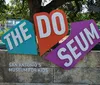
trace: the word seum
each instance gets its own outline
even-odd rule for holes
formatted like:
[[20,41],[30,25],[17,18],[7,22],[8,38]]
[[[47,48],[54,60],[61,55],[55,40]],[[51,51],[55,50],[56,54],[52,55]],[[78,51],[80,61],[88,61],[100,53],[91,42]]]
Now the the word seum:
[[[37,54],[40,53],[40,57],[41,56],[49,50],[61,40],[68,34],[68,23],[66,14],[61,10],[54,10],[49,14],[45,12],[40,13],[36,13],[33,17],[34,21],[34,24],[26,20],[22,20],[21,22],[11,29],[6,33],[2,36],[2,41],[5,43],[9,53],[20,54],[28,54],[39,55]],[[65,69],[70,69],[74,67],[80,60],[81,59],[96,45],[100,42],[100,33],[96,24],[94,20],[85,20],[87,21],[74,22],[76,23],[71,23],[71,32],[69,36],[61,43],[56,48],[51,50],[47,55],[45,55],[44,59],[48,60],[53,63]],[[39,52],[38,51],[38,46],[39,48]]]

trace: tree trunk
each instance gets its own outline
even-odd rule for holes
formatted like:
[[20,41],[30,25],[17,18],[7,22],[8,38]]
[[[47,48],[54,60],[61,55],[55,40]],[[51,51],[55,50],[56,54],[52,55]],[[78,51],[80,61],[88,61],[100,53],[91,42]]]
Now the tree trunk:
[[71,1],[69,0],[54,0],[49,4],[47,6],[43,7],[41,5],[42,0],[28,0],[29,7],[30,11],[30,16],[32,20],[33,14],[34,14],[38,12],[48,12],[52,11],[52,10],[57,8],[62,5],[67,1]]
[[39,0],[28,0],[28,2],[30,13],[30,21],[33,22],[33,14],[38,13],[36,12],[40,12],[40,10],[41,4],[37,1]]
[[[38,12],[50,12],[55,9],[56,9],[65,3],[69,1],[74,1],[78,2],[79,1],[83,1],[81,0],[54,0],[49,4],[46,6],[42,7],[41,4],[42,0],[28,0],[29,7],[30,11],[30,16],[32,19],[33,15],[34,14]],[[79,8],[78,7],[78,9],[79,9]]]

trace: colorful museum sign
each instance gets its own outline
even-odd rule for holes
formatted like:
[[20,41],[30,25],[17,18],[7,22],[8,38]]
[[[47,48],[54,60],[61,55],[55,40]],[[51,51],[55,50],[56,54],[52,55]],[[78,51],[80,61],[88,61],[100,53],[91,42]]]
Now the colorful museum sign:
[[45,58],[46,59],[61,67],[65,69],[70,69],[76,65],[80,60],[81,59],[90,51],[91,51],[92,48],[94,48],[94,46],[100,42],[100,33],[97,26],[96,27],[96,23],[92,20],[88,20],[90,21],[84,21],[73,23],[71,25],[71,33],[69,37],[55,49],[48,54]]
[[34,27],[32,23],[26,20],[23,20],[13,28],[11,29],[6,33],[2,36],[2,41],[5,43],[9,53],[20,54],[30,54],[37,55],[38,53],[38,45],[39,47],[40,56],[47,52],[48,50],[52,50],[46,55],[45,55],[44,59],[48,60],[53,63],[67,70],[73,68],[87,53],[91,51],[92,48],[100,42],[100,32],[94,20],[88,20],[77,22],[71,23],[71,32],[69,36],[61,43],[55,49],[51,49],[53,46],[57,44],[60,40],[66,36],[67,36],[68,32],[68,22],[65,13],[61,10],[54,10],[49,14],[45,12],[40,13],[36,13],[33,18],[34,18]]
[[40,55],[42,55],[52,47],[64,37],[68,34],[68,24],[65,13],[63,11],[59,10],[55,10],[50,13],[51,14],[46,13],[42,12],[44,13],[38,13],[34,15],[34,22],[35,26],[36,34],[38,40],[39,48]]
[[37,49],[37,45],[36,41],[35,34],[33,26],[33,24],[26,20],[22,20],[21,22],[11,29],[6,33],[2,36],[2,41],[5,43],[9,53],[20,54],[32,54],[37,55],[38,53]]

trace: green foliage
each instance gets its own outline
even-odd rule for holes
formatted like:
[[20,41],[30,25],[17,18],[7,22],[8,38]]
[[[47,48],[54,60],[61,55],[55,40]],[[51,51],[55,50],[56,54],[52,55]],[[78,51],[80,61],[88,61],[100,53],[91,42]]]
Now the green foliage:
[[5,11],[1,9],[6,9],[5,0],[0,0],[0,12],[6,13],[5,12]]
[[[6,6],[5,4],[5,0],[0,0],[0,7],[1,5],[0,10],[0,20],[1,22],[0,23],[4,23],[3,24],[5,23],[7,18],[16,18],[29,19],[30,17],[30,11],[28,5],[28,0],[11,0],[11,5],[7,4]],[[80,10],[76,11],[78,8],[77,8],[77,3],[76,5],[75,1],[69,1],[68,3],[63,6],[60,7],[60,9],[64,10],[67,15],[67,17],[70,23],[71,22],[90,19],[100,20],[100,13],[96,13],[94,12],[90,13],[89,11],[89,13],[85,13],[83,14],[78,11]],[[79,7],[81,8],[82,6],[80,5],[84,4],[88,4],[87,1],[88,0],[76,0],[82,3],[78,6]],[[95,0],[98,2],[95,4],[99,6],[100,5],[100,1],[99,0]],[[67,4],[70,3],[69,5]]]
[[96,24],[99,26],[100,26],[100,21]]
[[29,10],[27,0],[11,0],[11,6],[9,6],[9,10],[10,10],[9,14],[10,16],[8,17],[17,18],[28,19],[29,17]]
[[5,3],[5,0],[0,0],[0,22],[1,20],[5,21],[6,11],[7,7]]
[[8,29],[10,28],[6,28],[2,31],[5,33],[10,30]]
[[6,33],[9,29],[10,28],[5,28],[4,30],[0,30],[0,37],[1,39],[2,35]]
[[28,19],[29,17],[29,12],[27,0],[25,0],[23,1],[25,2],[21,2],[24,0],[15,0],[11,0],[11,5],[6,6],[8,7],[8,13],[7,11],[8,15],[7,17],[10,18],[17,18]]
[[[29,19],[29,14],[30,12],[28,6],[27,0],[11,0],[11,5],[8,4],[6,5],[4,0],[0,0],[0,21],[2,21],[2,23],[5,23],[7,18],[16,18]],[[24,1],[24,2],[23,3],[23,1]]]
[[83,13],[85,14],[79,13],[78,13],[74,19],[74,21],[77,21],[88,20],[90,19],[90,14],[88,13]]
[[4,33],[3,31],[0,31],[0,36],[1,38]]
[[[68,2],[70,3],[70,5],[69,5],[66,4],[62,6],[58,9],[62,9],[66,14],[69,22],[72,22],[86,20],[93,19],[97,21],[99,21],[100,19],[100,12],[96,12],[94,11],[96,10],[92,11],[87,10],[90,12],[84,13],[80,13],[82,12],[78,10],[76,13],[76,7],[77,9],[75,2],[74,1],[70,2],[72,1]],[[82,7],[81,5],[86,5],[87,5],[87,9],[89,9],[92,7],[89,5],[92,5],[88,3],[90,2],[87,2],[87,0],[84,0],[80,2],[83,4],[80,5],[80,10],[81,8],[82,10],[81,6]],[[95,7],[99,7],[100,5],[100,1],[98,0],[95,1],[97,2],[93,5],[92,6]],[[71,5],[71,9],[69,6]],[[88,7],[90,6],[90,8]],[[93,9],[91,9],[91,10],[92,10]]]

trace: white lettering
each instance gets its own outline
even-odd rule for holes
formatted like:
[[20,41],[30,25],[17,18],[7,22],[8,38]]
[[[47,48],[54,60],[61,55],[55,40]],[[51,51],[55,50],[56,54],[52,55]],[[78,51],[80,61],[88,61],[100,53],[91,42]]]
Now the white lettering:
[[72,54],[75,59],[77,59],[82,55],[81,52],[80,52],[76,54],[75,50],[76,51],[78,49],[77,46],[73,47],[71,46],[74,42],[73,38],[72,40],[71,40],[66,44],[69,50]]
[[[51,32],[51,28],[49,18],[45,15],[41,15],[43,16],[38,16],[36,17],[37,21],[38,27],[40,38],[44,38],[50,36]],[[43,28],[42,21],[43,19],[45,21],[46,29],[46,33],[43,32]]]
[[86,51],[89,47],[89,45],[83,33],[81,31],[79,34],[82,39],[82,41],[83,41],[85,46],[84,47],[81,41],[78,37],[79,36],[75,36],[75,39],[77,43],[82,51]]
[[22,42],[23,44],[23,41],[19,32],[17,28],[15,30],[16,36],[12,30],[11,34],[15,44],[15,46],[18,46],[18,43],[17,38],[21,44]]
[[65,63],[64,62],[64,66],[69,67],[73,62],[73,60],[71,56],[67,54],[66,55],[62,55],[62,52],[66,52],[66,49],[64,48],[63,48],[59,49],[59,51],[57,53],[58,57],[62,60],[67,59],[70,61]]
[[10,50],[14,49],[13,48],[11,41],[9,37],[10,37],[10,34],[8,34],[4,37],[5,41],[6,39]]
[[28,31],[27,27],[26,29],[22,28],[26,25],[26,22],[25,22],[23,23],[19,26],[19,27],[25,41],[26,40],[27,40],[31,38],[32,37],[30,33],[30,35],[26,35],[26,34]]
[[[51,20],[52,18],[52,23],[54,31],[57,35],[61,35],[65,33],[66,29],[64,18],[62,14],[58,12],[57,12],[53,14]],[[58,17],[60,21],[61,30],[59,31],[58,29],[57,22],[56,18]]]
[[93,43],[93,39],[98,38],[96,39],[100,39],[100,37],[93,24],[93,23],[90,24],[91,32],[86,28],[85,27],[84,31],[91,45],[93,45],[94,41]]

